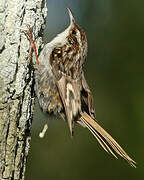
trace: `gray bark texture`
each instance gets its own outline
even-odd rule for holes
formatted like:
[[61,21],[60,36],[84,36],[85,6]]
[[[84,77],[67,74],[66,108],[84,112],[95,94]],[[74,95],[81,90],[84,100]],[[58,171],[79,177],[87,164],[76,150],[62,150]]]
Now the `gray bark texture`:
[[31,25],[29,26],[32,27],[33,37],[35,41],[37,48],[39,52],[42,47],[42,33],[44,26],[47,13],[46,3],[45,0],[0,0],[0,180],[19,180],[24,179],[25,166],[28,153],[30,145],[30,133],[32,116],[34,101],[34,69],[31,64],[32,64],[28,59],[30,43],[27,37],[22,31],[28,29],[27,25]]

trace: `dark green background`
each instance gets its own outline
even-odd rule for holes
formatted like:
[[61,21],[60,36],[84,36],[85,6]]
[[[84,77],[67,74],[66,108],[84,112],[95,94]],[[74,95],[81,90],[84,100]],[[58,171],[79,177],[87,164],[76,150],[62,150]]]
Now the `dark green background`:
[[[82,27],[86,33],[88,41],[88,53],[87,62],[85,66],[85,75],[94,97],[98,121],[121,145],[137,163],[137,169],[132,168],[122,159],[117,160],[103,150],[92,135],[86,129],[76,126],[75,131],[74,138],[71,139],[67,124],[61,119],[49,117],[42,113],[37,104],[35,109],[32,132],[32,136],[31,147],[27,165],[26,176],[26,180],[86,180],[91,179],[110,180],[114,179],[121,180],[129,179],[134,180],[142,180],[144,177],[144,139],[143,141],[144,133],[144,0],[119,0],[121,1],[112,0],[48,0],[48,7],[49,9],[47,21],[47,25],[44,37],[45,43],[50,41],[52,37],[64,30],[65,27],[68,26],[68,16],[66,6],[70,7],[78,24]],[[38,135],[47,119],[55,119],[49,124],[49,128],[44,139],[40,139]]]

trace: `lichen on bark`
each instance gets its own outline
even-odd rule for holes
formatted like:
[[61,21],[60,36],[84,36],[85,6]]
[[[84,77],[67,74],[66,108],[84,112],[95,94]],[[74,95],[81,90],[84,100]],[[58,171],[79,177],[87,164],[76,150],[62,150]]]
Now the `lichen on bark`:
[[30,133],[34,100],[34,68],[30,65],[31,63],[27,61],[29,49],[30,44],[28,39],[22,31],[23,29],[27,29],[27,24],[34,28],[32,29],[37,48],[41,48],[42,44],[42,37],[38,35],[43,31],[43,30],[47,13],[46,3],[45,0],[0,0],[0,180],[6,179],[10,179],[19,180],[24,179],[25,164],[28,154],[30,143]]

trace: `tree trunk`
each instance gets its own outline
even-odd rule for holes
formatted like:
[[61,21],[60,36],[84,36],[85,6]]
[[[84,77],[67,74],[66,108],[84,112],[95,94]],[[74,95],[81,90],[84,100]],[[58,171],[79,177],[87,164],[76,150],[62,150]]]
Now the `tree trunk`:
[[28,154],[30,143],[30,132],[32,116],[34,101],[34,70],[28,61],[29,49],[30,45],[29,41],[26,36],[22,31],[28,28],[26,25],[30,25],[33,29],[32,30],[36,44],[37,48],[41,49],[40,48],[42,44],[42,37],[41,37],[44,26],[45,20],[47,13],[46,3],[45,0],[0,0],[0,180],[19,180],[24,179],[25,165]]

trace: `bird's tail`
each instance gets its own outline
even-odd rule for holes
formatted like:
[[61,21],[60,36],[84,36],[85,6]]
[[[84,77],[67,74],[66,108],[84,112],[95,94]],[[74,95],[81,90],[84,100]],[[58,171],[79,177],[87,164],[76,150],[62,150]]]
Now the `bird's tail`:
[[120,156],[128,162],[131,166],[136,167],[136,162],[131,159],[128,155],[121,147],[111,136],[111,135],[106,132],[98,123],[94,120],[85,112],[83,113],[81,113],[80,122],[81,123],[86,127],[88,128],[90,132],[91,132],[98,141],[102,147],[103,147],[105,151],[110,152],[113,156],[117,158],[116,154],[120,155]]

